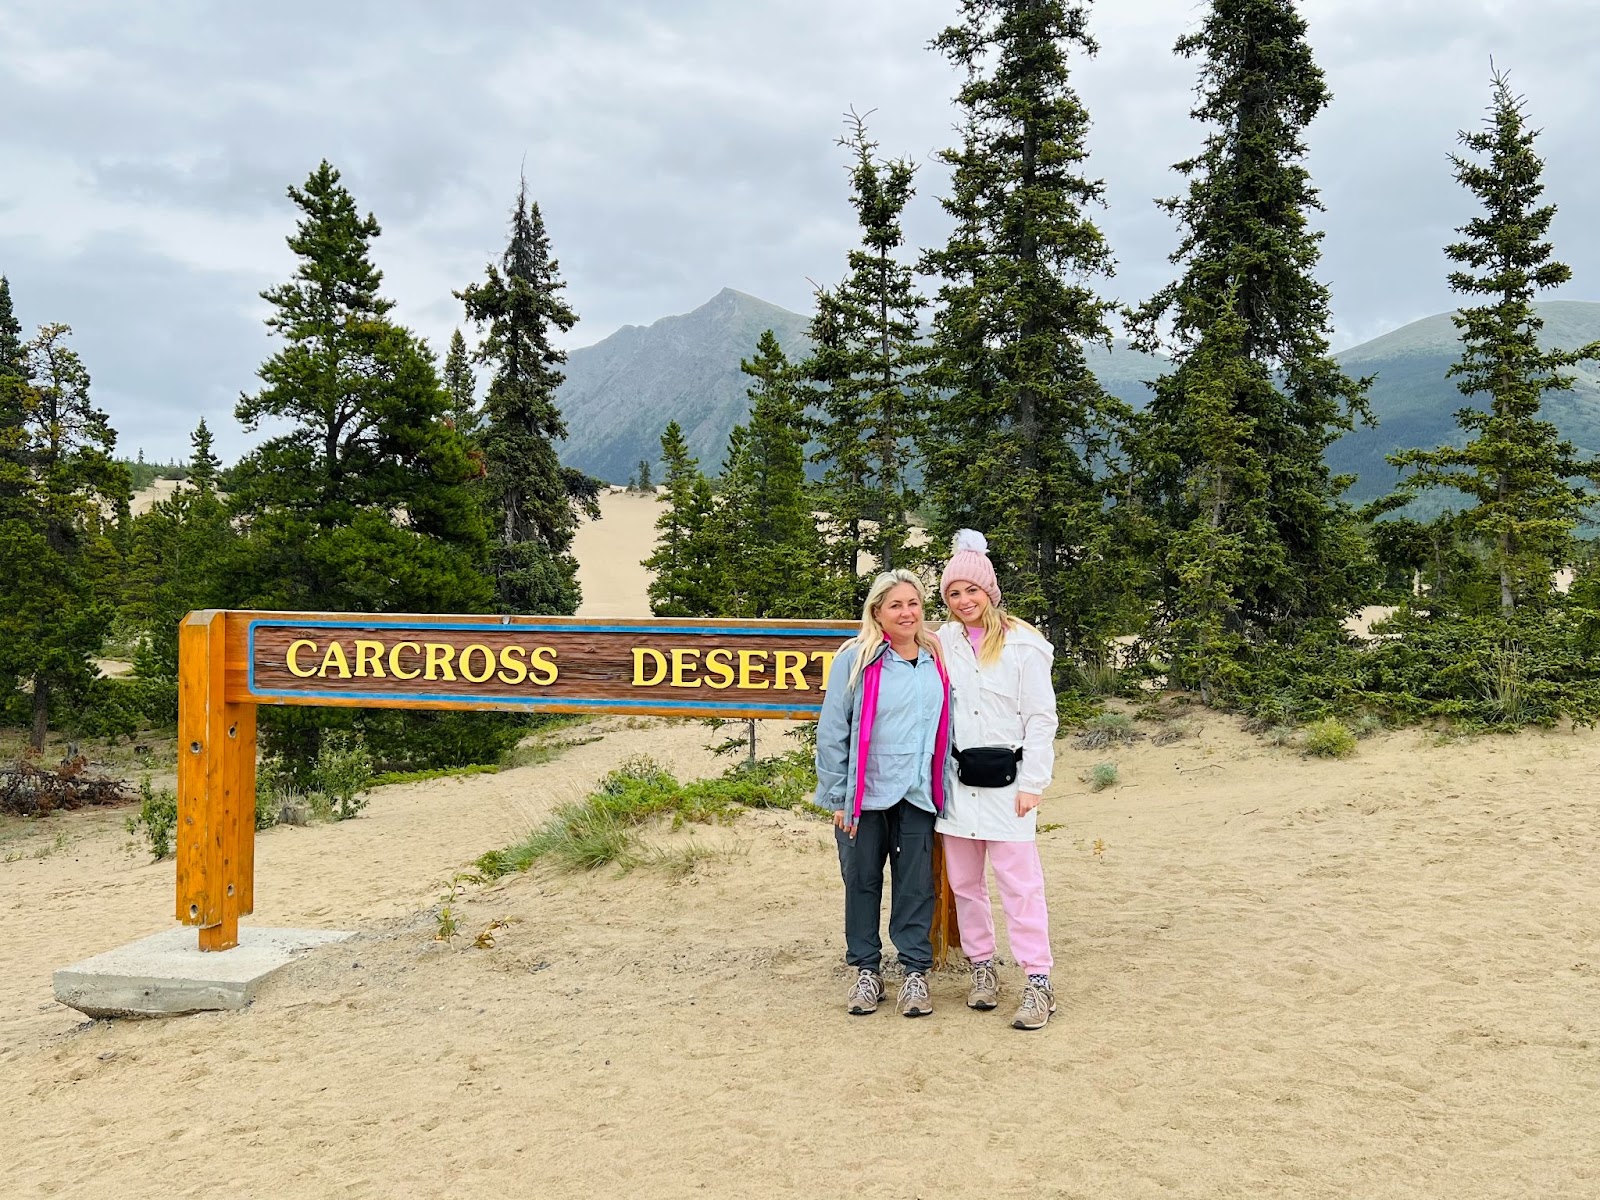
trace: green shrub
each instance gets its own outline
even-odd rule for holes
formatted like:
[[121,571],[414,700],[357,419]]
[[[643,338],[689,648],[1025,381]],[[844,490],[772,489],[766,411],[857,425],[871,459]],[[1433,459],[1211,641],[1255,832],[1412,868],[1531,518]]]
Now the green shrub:
[[1119,773],[1117,765],[1112,762],[1100,762],[1091,768],[1086,778],[1089,787],[1092,792],[1098,792],[1114,785],[1119,781]]
[[323,737],[312,772],[313,789],[328,798],[332,818],[340,821],[354,818],[367,804],[365,793],[373,779],[372,760],[360,734],[329,732]]
[[1305,729],[1303,745],[1305,753],[1313,756],[1333,758],[1347,757],[1355,752],[1357,741],[1355,734],[1342,722],[1335,718],[1325,718],[1310,725]]
[[167,789],[155,793],[152,789],[149,776],[141,778],[139,791],[140,807],[137,813],[127,818],[125,826],[130,834],[144,837],[150,849],[153,861],[159,861],[172,855],[174,834],[177,820],[177,800],[174,792]]
[[1134,727],[1132,718],[1122,712],[1100,712],[1085,722],[1083,730],[1076,739],[1076,746],[1080,749],[1100,749],[1108,745],[1132,742],[1142,736]]

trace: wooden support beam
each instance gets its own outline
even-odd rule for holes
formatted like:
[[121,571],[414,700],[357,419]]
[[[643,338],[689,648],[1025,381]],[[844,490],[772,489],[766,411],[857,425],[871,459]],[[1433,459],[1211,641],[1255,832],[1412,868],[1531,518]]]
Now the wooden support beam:
[[226,950],[238,945],[238,916],[253,909],[254,765],[254,705],[228,704],[224,698],[227,613],[211,611],[192,613],[180,627],[177,866],[177,920],[198,927],[201,950]]

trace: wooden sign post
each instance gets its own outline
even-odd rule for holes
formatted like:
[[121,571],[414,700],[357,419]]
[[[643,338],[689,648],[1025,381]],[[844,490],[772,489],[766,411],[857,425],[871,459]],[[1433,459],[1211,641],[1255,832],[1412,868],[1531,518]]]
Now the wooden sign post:
[[212,611],[190,613],[180,629],[176,917],[181,923],[198,927],[201,950],[226,950],[238,945],[238,917],[253,912],[256,706],[284,704],[360,707],[636,714],[688,717],[812,719],[820,709],[829,666],[842,641],[858,629],[854,622],[572,618]]

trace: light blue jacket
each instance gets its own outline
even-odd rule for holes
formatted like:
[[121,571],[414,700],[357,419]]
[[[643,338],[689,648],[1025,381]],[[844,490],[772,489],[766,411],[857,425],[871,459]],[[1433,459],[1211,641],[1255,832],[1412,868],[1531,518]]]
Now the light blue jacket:
[[[910,663],[886,661],[881,679],[878,707],[870,739],[861,807],[863,811],[888,809],[904,798],[928,812],[936,812],[931,779],[941,707],[948,703],[948,694],[929,651],[923,650],[914,669]],[[848,686],[858,647],[848,642],[832,662],[824,703],[818,719],[816,754],[817,804],[834,812],[852,808],[865,689],[859,679],[853,688]],[[873,653],[869,663],[890,652],[887,641]],[[949,775],[947,764],[941,764],[947,795]]]

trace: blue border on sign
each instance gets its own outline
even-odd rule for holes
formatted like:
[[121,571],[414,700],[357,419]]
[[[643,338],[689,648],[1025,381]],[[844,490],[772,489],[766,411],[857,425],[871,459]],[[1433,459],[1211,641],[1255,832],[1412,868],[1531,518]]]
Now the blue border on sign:
[[[734,705],[703,701],[612,699],[555,699],[493,695],[477,697],[455,693],[370,692],[261,689],[255,685],[255,642],[257,627],[273,628],[374,630],[389,627],[412,631],[440,630],[465,631],[597,632],[718,635],[758,634],[762,636],[812,637],[829,631],[797,627],[753,628],[746,626],[715,627],[654,624],[615,624],[443,622],[433,623],[310,620],[252,619],[247,626],[247,689],[253,696],[351,700],[447,702],[478,699],[487,703],[531,710],[591,707],[598,710],[636,707],[679,710],[685,715],[715,715]],[[737,703],[739,711],[757,711],[778,716],[815,714],[823,704],[820,696],[815,704]]]

